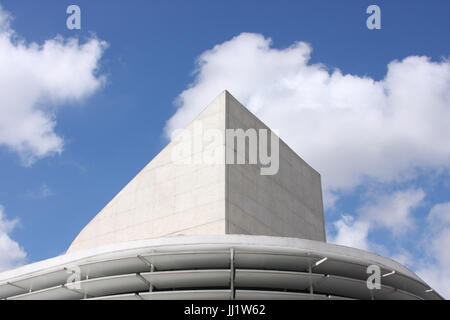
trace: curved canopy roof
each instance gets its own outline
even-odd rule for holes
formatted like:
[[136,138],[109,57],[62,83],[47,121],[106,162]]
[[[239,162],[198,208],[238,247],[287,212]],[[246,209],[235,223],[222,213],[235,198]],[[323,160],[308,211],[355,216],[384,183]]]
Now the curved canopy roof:
[[[362,250],[310,240],[262,236],[222,235],[196,237],[184,236],[123,243],[117,246],[106,246],[61,256],[5,272],[0,274],[0,298],[15,299],[202,299],[208,298],[225,299],[415,299],[443,299],[415,274],[397,262]],[[369,290],[366,285],[367,265],[379,265],[382,275],[381,290]],[[78,271],[78,278],[73,282],[70,277]]]

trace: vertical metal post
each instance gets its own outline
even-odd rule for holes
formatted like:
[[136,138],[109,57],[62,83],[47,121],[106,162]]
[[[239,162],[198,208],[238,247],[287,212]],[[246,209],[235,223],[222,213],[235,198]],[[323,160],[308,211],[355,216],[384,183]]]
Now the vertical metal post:
[[234,248],[230,248],[230,284],[231,296],[231,300],[233,300],[235,299],[235,295],[234,280],[235,276],[234,259]]
[[312,275],[312,273],[311,261],[309,258],[308,260],[308,264],[309,280],[309,292],[312,296],[313,292]]
[[[150,272],[154,272],[155,270],[155,268],[153,264],[151,262],[150,267]],[[150,281],[149,292],[153,292],[154,287],[153,286],[151,282]]]

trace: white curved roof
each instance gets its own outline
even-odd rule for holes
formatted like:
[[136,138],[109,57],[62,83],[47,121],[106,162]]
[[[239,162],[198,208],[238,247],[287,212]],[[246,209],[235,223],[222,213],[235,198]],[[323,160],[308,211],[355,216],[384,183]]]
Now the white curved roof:
[[[200,299],[206,298],[227,299],[369,299],[442,299],[415,274],[400,264],[390,259],[357,249],[310,240],[263,236],[223,235],[219,236],[180,236],[123,243],[113,246],[105,246],[68,254],[0,273],[0,298],[17,299]],[[366,267],[376,263],[381,269],[383,274],[394,273],[382,279],[382,288],[371,292],[366,285]],[[70,274],[67,270],[80,270],[80,279],[74,283],[68,281]],[[324,262],[315,267],[315,263],[325,258]]]

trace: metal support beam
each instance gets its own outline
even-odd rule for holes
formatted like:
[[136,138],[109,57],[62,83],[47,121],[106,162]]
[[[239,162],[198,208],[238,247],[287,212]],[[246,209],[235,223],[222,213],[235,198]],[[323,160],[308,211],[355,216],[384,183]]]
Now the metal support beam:
[[234,282],[235,276],[234,257],[234,248],[230,248],[230,281],[231,299],[234,300],[235,298],[235,291]]
[[328,260],[328,257],[325,257],[321,259],[317,261],[316,261],[313,267],[316,267]]
[[137,257],[140,260],[146,265],[150,268],[152,264],[151,263],[151,262],[147,260],[147,259],[142,256],[138,254]]
[[7,282],[6,284],[17,288],[23,290],[25,292],[29,291],[28,290],[28,289],[25,288],[18,285],[14,284],[10,282]]
[[79,290],[75,288],[71,288],[71,285],[74,283],[70,283],[68,284],[64,284],[60,286],[65,289],[70,291],[75,292],[80,295],[80,299],[82,297],[84,299],[91,298],[92,296],[87,294],[87,292],[85,291]]
[[[150,270],[151,272],[155,272],[155,266],[152,264],[150,264]],[[154,288],[155,287],[151,284],[153,283],[150,283],[149,290],[149,292],[153,292]]]
[[309,292],[311,295],[314,294],[312,279],[312,269],[310,260],[308,258],[308,264],[309,280]]
[[149,292],[152,292],[153,287],[149,281],[143,277],[140,273],[136,273],[136,276],[149,287]]
[[385,277],[393,275],[396,273],[394,269],[393,271],[382,275],[382,277]]
[[146,300],[138,293],[135,293],[135,295],[138,299],[142,300]]

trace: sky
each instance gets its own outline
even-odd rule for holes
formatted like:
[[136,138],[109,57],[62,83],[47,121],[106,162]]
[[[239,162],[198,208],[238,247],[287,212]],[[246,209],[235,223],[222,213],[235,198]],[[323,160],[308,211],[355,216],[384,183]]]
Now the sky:
[[[445,297],[450,298],[450,83],[449,2],[444,0],[422,1],[252,1],[101,1],[0,0],[0,271],[63,254],[78,233],[114,195],[168,143],[171,132],[186,125],[225,88],[268,125],[322,176],[328,241],[372,251],[392,258],[409,267]],[[81,8],[81,29],[68,30],[66,9],[73,3]],[[374,3],[381,9],[381,29],[368,29],[366,8]]]

